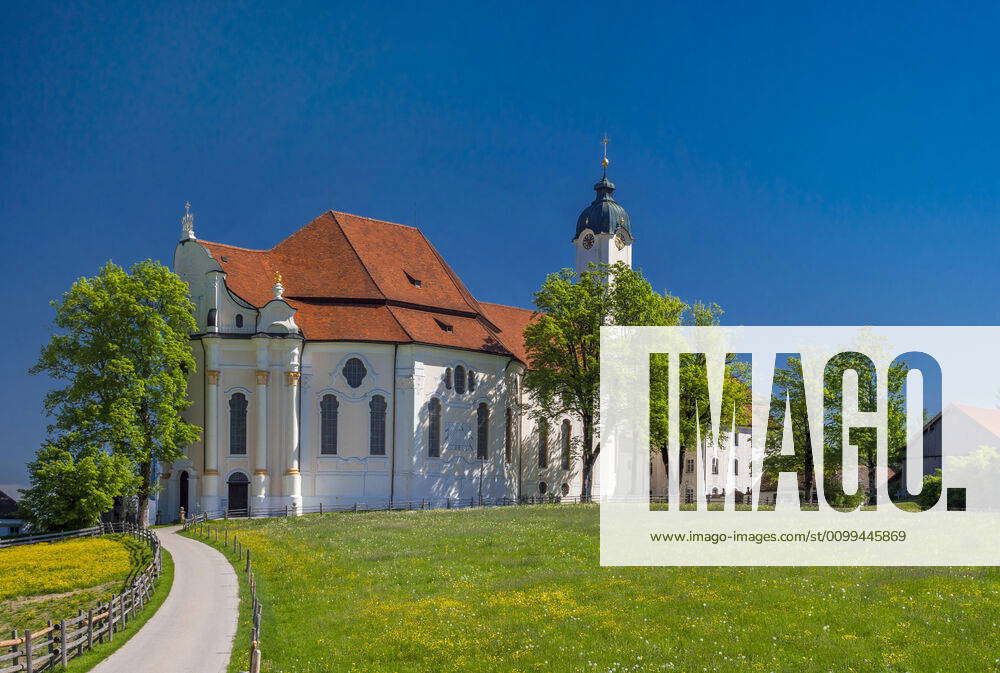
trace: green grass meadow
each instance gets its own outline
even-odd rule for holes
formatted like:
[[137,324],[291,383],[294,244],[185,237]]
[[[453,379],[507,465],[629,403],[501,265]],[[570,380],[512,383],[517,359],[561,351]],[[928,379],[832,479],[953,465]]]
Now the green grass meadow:
[[614,672],[651,671],[927,673],[1000,671],[1000,568],[601,568],[598,563],[598,509],[592,505],[554,505],[484,509],[313,515],[296,518],[217,522],[211,526],[234,533],[250,548],[264,610],[262,632],[263,670],[274,673],[337,672],[513,673],[532,671]]

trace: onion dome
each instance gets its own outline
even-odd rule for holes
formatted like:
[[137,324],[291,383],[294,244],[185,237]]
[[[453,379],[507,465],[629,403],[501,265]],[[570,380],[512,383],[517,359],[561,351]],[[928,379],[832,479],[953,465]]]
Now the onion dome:
[[579,236],[581,232],[588,229],[596,234],[614,234],[619,228],[623,228],[632,238],[630,219],[628,213],[613,197],[615,185],[607,179],[606,173],[600,181],[594,185],[594,189],[597,194],[595,200],[582,211],[578,218],[574,239]]

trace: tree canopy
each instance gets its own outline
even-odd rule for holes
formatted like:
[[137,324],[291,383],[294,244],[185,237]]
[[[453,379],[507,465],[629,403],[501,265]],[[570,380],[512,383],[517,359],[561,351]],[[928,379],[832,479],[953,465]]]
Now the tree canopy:
[[525,377],[525,387],[540,406],[540,414],[547,418],[569,413],[580,419],[583,429],[581,448],[583,486],[582,497],[590,498],[593,466],[601,447],[593,441],[599,417],[600,327],[606,325],[641,326],[664,326],[681,324],[684,320],[704,320],[706,315],[718,314],[718,307],[699,304],[692,306],[667,293],[657,293],[639,271],[620,263],[614,265],[594,265],[579,274],[568,268],[549,275],[535,296],[535,304],[540,313],[540,318],[525,329],[524,338],[529,357],[529,369]]
[[[95,277],[78,279],[59,301],[54,301],[56,330],[30,373],[47,375],[66,384],[45,395],[44,408],[54,421],[48,428],[59,453],[43,447],[36,459],[41,475],[46,473],[40,462],[55,461],[64,471],[74,464],[79,469],[88,460],[104,465],[96,452],[103,452],[127,463],[139,480],[134,490],[139,502],[139,520],[144,521],[148,497],[153,487],[154,463],[181,458],[183,447],[199,438],[199,428],[184,421],[181,414],[188,405],[186,373],[196,368],[188,337],[196,328],[188,287],[178,276],[159,263],[149,260],[135,264],[127,271],[109,261]],[[25,495],[41,501],[41,490],[52,480],[43,479]]]

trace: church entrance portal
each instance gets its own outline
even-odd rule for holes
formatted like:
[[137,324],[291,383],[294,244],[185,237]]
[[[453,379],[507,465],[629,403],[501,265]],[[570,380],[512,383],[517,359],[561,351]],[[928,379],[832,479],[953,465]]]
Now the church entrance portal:
[[228,507],[230,511],[237,510],[246,510],[248,505],[248,492],[249,480],[247,476],[240,472],[235,472],[230,477],[228,481]]
[[183,509],[186,516],[190,516],[189,497],[189,476],[187,470],[180,473],[179,484],[179,507]]

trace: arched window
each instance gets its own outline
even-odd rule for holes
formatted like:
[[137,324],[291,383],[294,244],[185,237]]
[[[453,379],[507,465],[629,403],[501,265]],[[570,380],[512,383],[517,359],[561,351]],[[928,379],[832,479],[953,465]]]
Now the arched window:
[[513,436],[513,421],[511,408],[507,406],[505,416],[505,461],[509,464],[512,460]]
[[570,488],[568,483],[563,483],[561,487],[561,492],[563,496],[565,496],[569,494]]
[[362,361],[358,358],[351,358],[345,364],[342,373],[349,385],[353,388],[358,388],[362,383],[367,373],[367,371]]
[[488,459],[489,411],[486,403],[480,403],[477,408],[477,459]]
[[215,327],[217,324],[217,310],[213,308],[209,309],[206,322],[208,327]]
[[248,403],[246,397],[243,393],[234,393],[231,397],[229,402],[230,416],[230,454],[237,454],[241,455],[246,454],[247,440],[246,420]]
[[447,368],[445,372],[444,378],[445,384],[446,389],[452,389],[452,368]]
[[455,368],[455,391],[460,394],[465,394],[466,377],[465,368],[460,365]]
[[719,474],[719,462],[718,458],[713,458],[712,461],[712,474],[716,474],[715,475]]
[[321,454],[333,455],[337,453],[338,415],[339,402],[335,395],[329,394],[323,396],[321,403]]
[[738,475],[739,473],[739,468],[738,459],[734,459],[734,475]]
[[376,395],[372,397],[369,405],[370,409],[370,455],[385,455],[386,451],[385,420],[387,406],[384,397],[380,395]]
[[544,481],[540,481],[538,485],[538,487],[539,493],[544,495],[547,491],[548,490],[547,483]]
[[242,328],[244,325],[244,319],[242,314],[236,314],[235,319],[235,326],[238,328]]
[[570,469],[571,459],[571,454],[570,450],[571,446],[571,428],[569,420],[563,420],[561,427],[561,435],[560,439],[561,443],[561,457],[562,469],[566,470]]
[[547,419],[540,419],[538,423],[538,466],[541,468],[546,468],[548,464],[548,423]]
[[476,376],[474,372],[470,369],[467,375],[467,387],[469,392],[474,392],[476,388]]
[[441,407],[441,402],[435,397],[428,402],[428,457],[440,457]]

